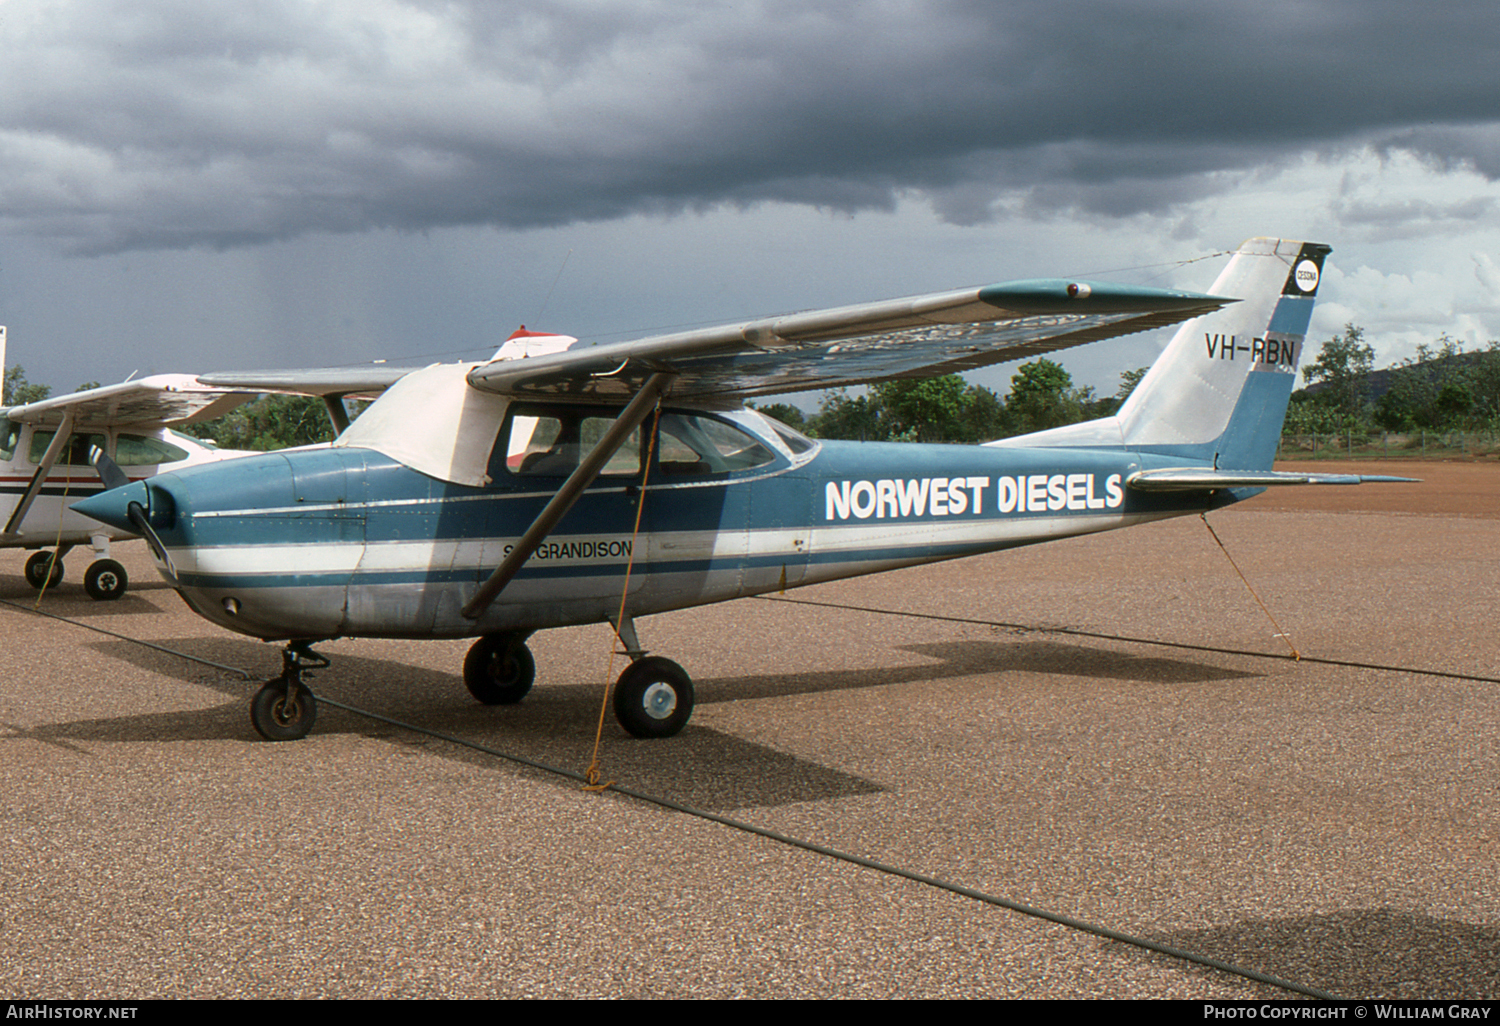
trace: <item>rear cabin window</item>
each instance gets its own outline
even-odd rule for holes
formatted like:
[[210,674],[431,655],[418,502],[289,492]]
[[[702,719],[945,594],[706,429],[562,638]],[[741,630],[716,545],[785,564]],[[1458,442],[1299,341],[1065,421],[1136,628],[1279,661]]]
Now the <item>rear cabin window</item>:
[[[517,407],[508,419],[491,458],[489,472],[492,479],[499,478],[500,461],[508,474],[524,477],[568,477],[614,423],[614,416],[584,409]],[[637,428],[612,456],[600,476],[630,476],[640,473],[640,432]],[[503,451],[503,462],[495,459]]]
[[126,434],[120,434],[117,439],[115,462],[121,466],[136,466],[155,465],[178,462],[189,458],[189,452],[159,438]]
[[[499,453],[504,451],[504,472],[516,477],[567,477],[615,421],[615,411],[520,406],[513,409],[490,461],[490,478],[500,477]],[[698,414],[668,412],[660,417],[653,472],[668,476],[713,476],[749,470],[775,463],[775,452],[749,433],[726,422]],[[640,473],[642,432],[638,428],[607,464],[601,476],[628,476]]]

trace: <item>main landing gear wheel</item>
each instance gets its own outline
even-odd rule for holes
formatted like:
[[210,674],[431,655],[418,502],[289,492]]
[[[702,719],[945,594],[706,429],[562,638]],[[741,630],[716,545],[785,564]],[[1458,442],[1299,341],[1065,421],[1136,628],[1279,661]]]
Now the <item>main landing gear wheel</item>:
[[33,554],[25,563],[24,574],[26,581],[35,589],[40,590],[44,587],[54,586],[62,580],[64,572],[64,566],[61,558],[46,549]]
[[493,634],[478,638],[466,656],[463,673],[466,686],[475,699],[486,705],[508,705],[520,702],[533,686],[536,670],[534,658],[524,642],[524,636]]
[[91,564],[86,571],[84,579],[85,590],[93,600],[106,601],[118,599],[125,593],[128,583],[128,577],[124,567],[117,561],[110,559],[100,559]]
[[614,698],[614,708],[617,719],[627,732],[640,738],[665,738],[676,734],[688,723],[694,704],[694,693],[690,677],[681,666],[666,658],[651,656],[635,661],[623,671],[617,683]]
[[317,711],[315,698],[311,690],[299,681],[289,681],[284,678],[276,678],[266,683],[253,699],[251,710],[252,723],[260,735],[270,741],[298,740],[306,736],[315,722]]

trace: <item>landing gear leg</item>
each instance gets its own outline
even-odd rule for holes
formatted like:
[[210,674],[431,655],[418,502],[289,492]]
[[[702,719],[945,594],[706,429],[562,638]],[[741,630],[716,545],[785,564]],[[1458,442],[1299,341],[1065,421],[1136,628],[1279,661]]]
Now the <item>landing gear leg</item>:
[[275,741],[296,740],[306,736],[313,726],[317,712],[315,696],[301,680],[303,671],[330,666],[328,659],[312,651],[310,641],[291,642],[282,650],[283,671],[281,676],[265,683],[252,701],[251,720],[257,732],[265,739]]

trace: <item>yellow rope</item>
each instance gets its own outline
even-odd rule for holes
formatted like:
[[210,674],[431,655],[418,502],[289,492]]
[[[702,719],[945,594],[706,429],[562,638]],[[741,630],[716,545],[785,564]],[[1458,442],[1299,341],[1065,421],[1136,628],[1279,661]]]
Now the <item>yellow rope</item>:
[[1295,661],[1300,661],[1300,653],[1292,641],[1288,633],[1283,630],[1271,612],[1240,569],[1220,538],[1206,518],[1206,514],[1200,514],[1200,518],[1246,587],[1265,613],[1277,632],[1276,636],[1282,638],[1287,644]]
[[[661,410],[659,398],[653,416],[636,514],[632,532],[630,549],[616,624],[623,623],[639,531],[646,495],[646,489]],[[602,782],[599,752],[602,741],[602,733],[613,682],[613,665],[616,652],[612,639],[599,716],[596,727],[596,736],[590,763],[585,773],[585,790],[602,791],[612,786],[614,781]]]
[[[49,562],[46,573],[33,610],[39,610],[44,596],[53,578],[53,572],[59,561],[59,552],[61,548],[61,535],[63,531],[62,519],[67,509],[66,502],[71,482],[71,473],[64,481],[61,512],[59,516],[59,528],[52,558]],[[37,491],[39,498],[42,489]],[[44,490],[45,484],[44,478],[42,487]]]

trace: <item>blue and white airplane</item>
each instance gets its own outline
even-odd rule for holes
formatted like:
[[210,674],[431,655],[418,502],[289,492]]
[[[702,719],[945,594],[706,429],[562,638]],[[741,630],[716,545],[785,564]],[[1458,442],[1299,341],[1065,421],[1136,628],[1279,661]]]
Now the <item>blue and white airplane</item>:
[[[436,365],[403,375],[327,449],[293,450],[175,472],[105,491],[73,508],[110,525],[147,535],[163,575],[198,614],[235,632],[285,643],[282,675],[264,685],[252,704],[252,722],[267,739],[301,738],[315,722],[315,699],[300,678],[305,669],[328,664],[309,645],[337,637],[427,638],[478,637],[463,665],[468,690],[483,704],[517,703],[531,688],[536,668],[525,641],[536,630],[608,620],[633,660],[617,681],[613,705],[621,725],[637,737],[673,736],[694,707],[691,679],[675,661],[644,654],[634,621],[644,615],[1222,508],[1276,484],[1355,483],[1368,477],[1275,473],[1270,469],[1328,247],[1262,237],[1241,245],[1209,295],[1061,280],[1024,281],[823,311],[594,347],[576,347],[572,338],[523,333],[487,363]],[[978,446],[816,441],[743,405],[747,397],[960,371],[1185,320],[1172,341],[1116,416]],[[221,375],[200,379],[220,387],[353,391],[335,371],[311,375]]]

